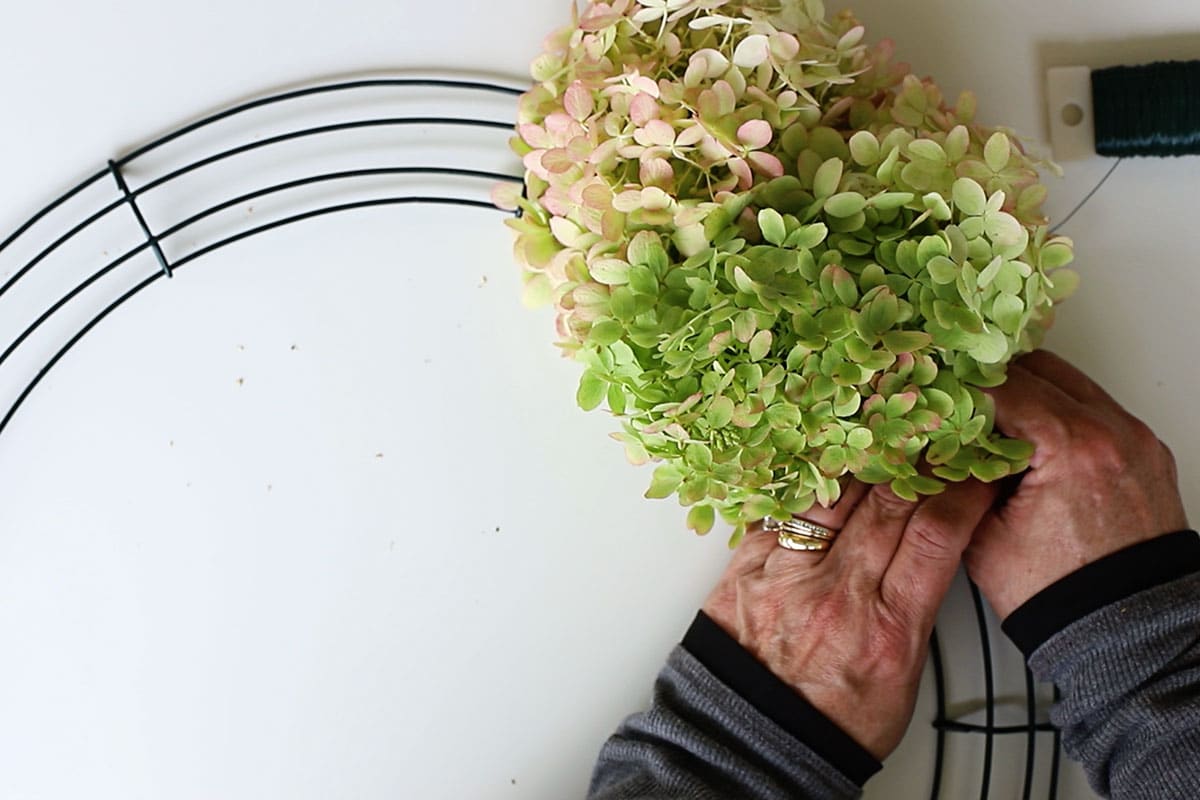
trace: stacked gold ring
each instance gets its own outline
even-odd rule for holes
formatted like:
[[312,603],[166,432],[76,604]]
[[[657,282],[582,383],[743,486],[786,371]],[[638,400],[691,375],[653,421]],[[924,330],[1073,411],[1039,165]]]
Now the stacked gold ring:
[[829,549],[837,533],[831,529],[802,519],[777,520],[768,516],[763,522],[763,531],[777,533],[779,545],[786,549],[797,551],[824,551]]

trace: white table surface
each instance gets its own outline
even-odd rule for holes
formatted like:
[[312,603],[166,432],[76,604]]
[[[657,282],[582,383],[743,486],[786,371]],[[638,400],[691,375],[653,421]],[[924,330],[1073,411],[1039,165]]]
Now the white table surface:
[[[36,391],[0,440],[0,798],[580,798],[598,746],[621,718],[647,701],[652,677],[727,559],[723,531],[699,540],[686,531],[677,505],[640,499],[647,475],[625,465],[608,419],[573,408],[576,369],[551,348],[549,314],[522,310],[506,231],[492,212],[411,208],[366,210],[254,237],[153,286],[91,333]],[[108,159],[203,113],[273,89],[339,76],[447,69],[521,78],[544,33],[567,18],[564,2],[419,4],[411,0],[120,2],[9,4],[0,59],[5,117],[0,140],[6,154],[1,234]],[[1193,425],[1196,267],[1192,253],[1197,160],[1126,162],[1072,224],[1085,285],[1061,314],[1049,344],[1087,369],[1174,446],[1192,514],[1200,466]],[[889,35],[920,73],[935,74],[949,93],[975,88],[982,118],[1043,137],[1041,76],[1048,65],[1128,63],[1200,54],[1200,5],[1163,2],[864,0],[855,6],[874,37]],[[909,738],[867,796],[921,797],[928,784],[931,709],[924,698]],[[969,711],[979,673],[967,594],[958,585],[945,614],[952,696]],[[1050,211],[1060,216],[1093,186],[1109,164],[1095,158],[1051,182]],[[977,795],[977,747],[954,740],[944,797]],[[1000,742],[995,798],[1019,796],[1020,743]],[[996,660],[1003,692],[1020,691],[1019,660],[1002,650]],[[1067,770],[1060,798],[1091,797],[1077,771]]]

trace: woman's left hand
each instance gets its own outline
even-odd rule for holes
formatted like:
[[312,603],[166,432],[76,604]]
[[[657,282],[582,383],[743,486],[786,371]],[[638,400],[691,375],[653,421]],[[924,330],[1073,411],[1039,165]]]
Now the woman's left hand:
[[885,486],[868,487],[853,481],[833,509],[816,507],[802,517],[839,532],[829,551],[818,552],[791,551],[778,546],[777,536],[753,526],[735,552],[732,561],[702,610],[768,668],[881,761],[897,747],[913,715],[919,680],[937,611],[951,583],[973,531],[997,498],[995,487],[972,481],[948,486],[945,492],[913,504],[897,497]]

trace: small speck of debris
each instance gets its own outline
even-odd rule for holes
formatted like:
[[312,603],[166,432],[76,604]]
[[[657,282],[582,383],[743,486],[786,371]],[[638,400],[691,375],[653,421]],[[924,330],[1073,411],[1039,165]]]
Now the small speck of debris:
[[245,348],[244,344],[240,344],[237,346],[239,351],[243,351],[246,349]]
[[501,531],[500,525],[495,527],[495,532],[498,533]]
[[292,344],[290,348],[293,352],[294,351],[298,350],[298,346],[296,344]]
[[382,452],[378,452],[374,455],[376,459],[380,459],[383,458],[384,454]]
[[511,779],[511,785],[516,785],[517,782],[515,778]]
[[394,552],[395,546],[395,540],[391,540],[389,543],[389,550],[393,550]]
[[272,484],[267,484],[267,488],[266,486],[268,492],[271,492],[273,487]]
[[424,358],[423,361],[424,364],[429,365],[433,363],[433,359],[431,358]]
[[247,211],[248,214],[252,214],[254,210],[254,209],[253,205],[249,205],[251,206],[248,206]]
[[191,482],[187,482],[186,485],[187,488],[190,488],[192,484]]
[[236,383],[240,386],[244,385],[244,378],[240,377],[236,379]]
[[479,284],[478,283],[478,288],[484,288],[488,283],[488,275],[483,275]]
[[172,447],[174,446],[174,440],[170,440],[169,442],[169,446]]

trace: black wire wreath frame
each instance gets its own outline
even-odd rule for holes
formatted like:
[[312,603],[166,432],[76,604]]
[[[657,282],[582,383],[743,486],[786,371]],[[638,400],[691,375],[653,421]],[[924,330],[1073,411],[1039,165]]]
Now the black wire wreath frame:
[[[500,210],[489,201],[473,197],[408,194],[324,206],[241,230],[171,262],[159,244],[209,216],[248,201],[309,184],[379,175],[423,175],[480,181],[522,183],[523,176],[450,166],[406,165],[330,172],[279,183],[225,200],[155,232],[143,215],[137,198],[190,172],[234,156],[293,140],[364,128],[399,126],[444,126],[512,131],[514,122],[471,117],[413,116],[360,119],[294,130],[213,153],[130,189],[122,170],[136,160],[162,146],[212,124],[261,107],[284,104],[315,95],[352,92],[374,88],[432,88],[448,90],[456,94],[478,92],[518,97],[524,89],[483,81],[448,78],[378,78],[321,84],[274,94],[236,105],[178,128],[114,160],[34,214],[0,244],[1,254],[43,218],[97,182],[111,177],[120,195],[54,240],[0,286],[0,300],[51,253],[108,214],[123,207],[133,215],[146,240],[105,265],[53,303],[0,353],[0,368],[36,330],[84,290],[122,264],[150,248],[160,268],[124,292],[75,332],[34,375],[0,420],[0,436],[31,393],[57,363],[96,325],[139,292],[202,256],[259,233],[323,215],[382,205],[433,204]],[[996,736],[1023,735],[1027,737],[1022,799],[1032,800],[1035,755],[1038,734],[1049,733],[1054,739],[1047,797],[1056,800],[1061,751],[1060,733],[1049,723],[1039,723],[1033,675],[1025,668],[1025,724],[1001,726],[996,724],[997,705],[991,642],[982,598],[975,584],[969,584],[979,636],[984,679],[984,724],[974,724],[947,716],[945,666],[937,630],[931,635],[930,652],[936,707],[932,724],[937,734],[930,800],[940,799],[948,734],[982,735],[984,743],[980,799],[987,800],[992,783],[994,742]]]

